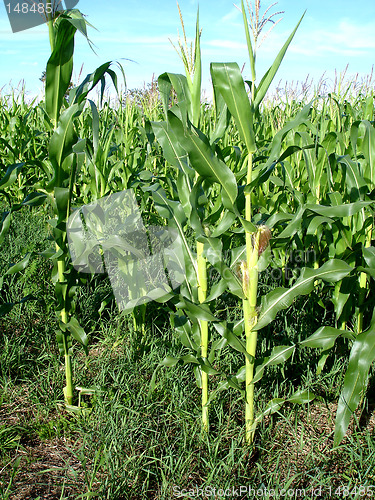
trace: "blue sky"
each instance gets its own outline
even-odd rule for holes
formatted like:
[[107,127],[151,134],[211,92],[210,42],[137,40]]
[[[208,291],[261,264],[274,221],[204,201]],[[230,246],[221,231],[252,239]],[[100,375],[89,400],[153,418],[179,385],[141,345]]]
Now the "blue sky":
[[[267,70],[277,53],[305,10],[306,14],[275,79],[275,86],[282,80],[283,84],[305,80],[308,75],[317,83],[324,72],[326,83],[330,85],[335,75],[335,68],[339,74],[349,64],[348,75],[359,73],[360,80],[370,73],[375,60],[375,1],[363,0],[357,3],[350,0],[280,0],[269,12],[284,11],[283,18],[260,48],[257,57],[258,78]],[[165,71],[183,73],[183,66],[169,39],[176,43],[181,30],[176,0],[113,0],[105,3],[86,0],[80,0],[77,6],[98,31],[90,29],[88,34],[96,47],[96,55],[92,52],[87,43],[79,34],[76,38],[74,81],[78,80],[82,66],[82,77],[92,71],[101,64],[109,60],[122,62],[125,70],[128,88],[140,88]],[[245,62],[244,75],[248,79],[250,71],[241,14],[230,0],[179,0],[188,37],[194,37],[197,8],[199,2],[203,67],[203,87],[210,96],[209,63],[216,61],[236,61],[242,67]],[[29,96],[40,94],[42,85],[39,80],[49,55],[48,31],[45,25],[13,34],[10,28],[4,3],[0,3],[0,89],[6,92],[10,85],[16,87],[23,79]],[[263,11],[272,3],[264,1],[260,3]]]

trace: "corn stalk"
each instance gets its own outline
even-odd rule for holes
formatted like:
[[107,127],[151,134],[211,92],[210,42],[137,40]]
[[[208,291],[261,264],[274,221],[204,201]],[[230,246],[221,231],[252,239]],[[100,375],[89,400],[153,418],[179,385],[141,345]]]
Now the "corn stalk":
[[72,265],[68,249],[66,223],[71,212],[75,188],[76,176],[84,160],[81,141],[76,130],[76,123],[84,108],[87,94],[104,76],[107,71],[115,82],[114,75],[109,68],[110,63],[103,65],[92,74],[87,76],[83,83],[70,92],[69,103],[66,102],[65,96],[71,83],[73,67],[74,39],[77,29],[87,38],[86,22],[79,11],[73,10],[67,14],[61,13],[57,19],[50,18],[48,22],[52,52],[47,64],[45,90],[45,107],[51,123],[51,135],[48,151],[53,174],[45,189],[55,214],[55,219],[50,221],[55,247],[48,255],[54,263],[52,274],[57,302],[57,312],[59,320],[59,329],[57,336],[60,353],[64,356],[66,385],[64,389],[65,401],[67,405],[73,405],[72,339],[77,340],[87,352],[88,338],[85,331],[80,325],[74,315],[75,306],[74,301],[75,291],[80,278]]

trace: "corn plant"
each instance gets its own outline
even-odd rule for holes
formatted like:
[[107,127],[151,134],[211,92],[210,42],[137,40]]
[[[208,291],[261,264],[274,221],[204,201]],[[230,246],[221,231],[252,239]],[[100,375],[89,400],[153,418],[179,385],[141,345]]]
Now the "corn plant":
[[[72,265],[67,243],[66,221],[76,209],[124,189],[135,189],[143,217],[157,226],[165,223],[178,233],[183,246],[186,277],[177,292],[169,291],[170,305],[164,305],[175,331],[188,353],[179,358],[167,357],[161,365],[192,364],[201,394],[202,430],[209,431],[209,410],[218,392],[230,388],[239,391],[244,400],[246,443],[253,443],[256,426],[264,416],[279,410],[284,403],[308,403],[315,396],[309,391],[299,390],[288,399],[274,398],[260,412],[254,405],[255,388],[269,367],[291,361],[296,350],[318,349],[317,375],[323,371],[335,345],[340,337],[349,359],[336,416],[335,445],[339,445],[365,393],[370,368],[375,356],[372,281],[375,276],[375,252],[373,244],[374,161],[373,91],[352,98],[341,81],[325,99],[317,94],[309,101],[306,90],[300,100],[295,92],[279,94],[276,105],[265,98],[299,23],[264,76],[258,80],[255,66],[263,31],[277,14],[260,14],[260,1],[253,6],[247,1],[240,4],[250,61],[251,81],[245,81],[236,63],[211,63],[214,106],[201,105],[201,66],[199,17],[196,24],[195,43],[189,47],[179,6],[183,35],[177,46],[186,74],[163,73],[152,88],[152,97],[128,91],[117,110],[102,101],[104,78],[108,74],[116,84],[116,76],[107,62],[86,77],[82,84],[71,88],[74,42],[77,29],[87,38],[86,25],[79,11],[59,12],[48,17],[51,55],[47,65],[45,103],[26,105],[24,95],[1,97],[0,193],[7,205],[0,222],[0,244],[11,227],[12,212],[50,202],[55,218],[50,222],[55,246],[43,254],[52,260],[59,325],[57,336],[66,371],[65,402],[73,405],[72,347],[75,339],[87,350],[88,336],[76,319],[76,291],[82,277]],[[330,325],[321,325],[313,334],[296,342],[273,343],[269,351],[260,352],[260,341],[280,311],[290,306],[299,295],[311,294],[332,316]],[[262,273],[281,269],[279,286],[269,293],[261,294]],[[222,352],[236,350],[243,365],[232,372],[222,366]],[[5,271],[0,283],[24,270],[33,256],[32,252]],[[146,307],[144,303],[133,311],[135,328],[145,331]],[[34,298],[27,296],[1,302],[0,316],[8,313],[15,305]],[[297,276],[290,272],[295,252],[307,256]],[[230,296],[240,306],[226,316],[219,306]],[[88,95],[101,82],[101,97],[95,103]]]
[[[66,224],[72,208],[75,186],[75,180],[84,160],[84,140],[77,136],[76,121],[83,111],[88,93],[100,82],[102,86],[102,95],[104,87],[104,74],[109,74],[117,90],[117,76],[110,68],[110,63],[104,64],[87,76],[81,84],[70,91],[68,106],[64,105],[65,95],[70,84],[73,66],[74,38],[77,29],[87,37],[85,20],[78,11],[71,11],[66,14],[61,14],[53,25],[53,50],[46,69],[46,110],[51,120],[53,131],[49,145],[49,159],[51,163],[53,175],[46,189],[56,217],[51,223],[56,250],[50,257],[54,262],[54,267],[52,277],[55,284],[60,330],[57,335],[60,352],[64,355],[65,361],[66,386],[64,390],[65,400],[68,405],[73,404],[73,381],[71,364],[72,348],[72,338],[80,342],[87,352],[88,337],[74,316],[74,295],[78,280],[78,276],[71,263],[67,242]],[[91,105],[94,119],[97,119],[95,107]]]
[[[86,22],[78,9],[49,15],[47,22],[49,29],[51,52],[46,69],[44,118],[49,130],[48,159],[43,161],[43,170],[47,175],[43,182],[39,181],[34,183],[35,192],[31,193],[20,203],[13,205],[9,211],[3,214],[1,233],[3,239],[9,229],[11,213],[25,206],[37,206],[48,200],[56,217],[50,221],[55,247],[42,254],[53,261],[52,279],[55,285],[56,306],[59,322],[57,337],[60,353],[64,356],[66,383],[64,391],[66,405],[73,405],[72,342],[73,338],[82,344],[87,353],[88,337],[74,315],[74,303],[75,291],[79,281],[79,277],[71,264],[67,243],[66,222],[72,209],[76,187],[76,179],[84,161],[84,140],[80,139],[77,133],[77,119],[83,113],[88,93],[100,82],[103,94],[105,73],[109,74],[117,89],[117,76],[109,67],[110,63],[104,64],[91,74],[78,86],[73,88],[69,94],[69,103],[66,99],[66,93],[71,84],[73,65],[74,39],[77,29],[87,38]],[[10,165],[0,184],[5,188],[15,183],[20,175],[24,163]],[[10,274],[23,270],[30,258],[30,254],[5,273]]]
[[[286,361],[293,353],[296,346],[276,346],[266,360],[255,368],[258,331],[269,324],[280,310],[289,306],[298,295],[310,293],[319,278],[331,283],[337,281],[349,274],[353,269],[344,262],[333,259],[322,266],[303,270],[300,277],[290,289],[280,288],[261,298],[259,310],[258,285],[258,273],[268,267],[269,255],[270,228],[262,224],[255,225],[252,203],[256,190],[262,186],[276,166],[295,152],[293,147],[282,151],[283,140],[291,130],[308,121],[307,116],[310,106],[306,107],[295,120],[286,125],[275,136],[270,147],[270,156],[265,168],[254,168],[258,141],[254,125],[255,117],[259,118],[261,103],[279,67],[289,45],[302,19],[299,22],[268,71],[256,87],[255,74],[256,43],[252,46],[245,10],[243,2],[242,9],[253,77],[250,87],[250,100],[238,65],[234,63],[212,63],[211,71],[217,114],[216,134],[208,137],[189,120],[189,94],[183,86],[181,75],[168,75],[169,84],[174,86],[177,96],[177,107],[166,112],[167,120],[166,124],[154,124],[154,130],[168,161],[179,166],[181,172],[189,172],[190,167],[197,173],[201,195],[217,209],[216,218],[205,219],[196,195],[197,185],[191,185],[191,195],[186,189],[189,185],[181,182],[177,189],[182,205],[190,223],[203,247],[202,254],[219,273],[222,279],[214,288],[206,300],[195,305],[185,297],[180,300],[188,312],[199,320],[212,322],[214,328],[222,337],[214,343],[216,350],[226,344],[244,354],[245,364],[234,376],[220,373],[225,378],[219,385],[220,390],[233,386],[245,394],[245,414],[246,442],[253,443],[255,427],[260,417],[254,418],[254,386],[261,378],[266,367]],[[226,130],[228,111],[232,117],[242,144],[244,167],[235,175],[222,160],[225,156],[219,147],[220,133]],[[208,306],[226,287],[242,300],[243,319],[235,324],[221,321],[211,312]],[[209,374],[220,374],[212,366],[214,348],[207,359],[203,348],[199,349],[190,324],[183,320],[183,344],[192,347],[198,355],[192,358],[185,357],[182,362],[191,362]],[[235,221],[239,223],[244,235],[245,245],[232,253],[232,260],[230,268],[223,261],[222,235],[228,232]],[[179,220],[177,206],[163,197],[164,212],[169,220]],[[313,395],[300,391],[289,401],[298,402],[310,401]],[[190,256],[191,267],[195,270],[195,280],[188,276],[189,284],[196,284],[199,290],[198,269]],[[277,410],[284,401],[270,401],[264,414]],[[320,341],[322,333],[317,340],[311,338],[309,346]],[[239,190],[237,182],[243,179],[245,183]],[[163,364],[176,364],[176,360],[167,360]],[[154,188],[152,192],[161,194],[160,188]],[[244,328],[244,342],[240,334]],[[245,392],[240,386],[245,381]],[[244,204],[244,216],[240,211]],[[312,147],[304,144],[305,149]]]
[[[167,160],[178,169],[176,188],[179,198],[183,203],[183,212],[180,217],[180,227],[185,225],[188,219],[196,234],[196,253],[194,257],[190,251],[187,252],[187,269],[194,270],[189,277],[189,285],[187,291],[187,296],[192,303],[203,304],[207,298],[207,271],[206,260],[203,254],[203,243],[197,238],[200,234],[204,234],[204,224],[208,216],[206,204],[200,199],[202,192],[201,181],[197,172],[192,169],[182,158],[187,155],[183,142],[179,144],[175,134],[170,130],[169,122],[172,117],[168,109],[172,86],[176,93],[178,105],[173,107],[184,123],[190,123],[195,128],[199,127],[201,112],[201,63],[199,17],[199,11],[197,15],[194,49],[187,46],[186,35],[182,15],[178,5],[184,38],[184,45],[179,39],[179,52],[185,67],[185,76],[167,73],[159,77],[158,84],[162,97],[165,115],[167,121],[163,123],[153,123],[153,128],[155,135],[162,146]],[[175,325],[185,337],[184,331],[194,331],[194,339],[191,344],[199,354],[202,360],[206,360],[208,355],[209,333],[209,326],[207,318],[196,318],[191,326],[185,310],[183,316],[176,315],[174,319]],[[208,400],[208,371],[199,367],[197,363],[196,373],[202,393],[202,429],[208,433],[209,427]],[[174,203],[170,201],[165,201],[171,209]],[[197,295],[193,290],[192,283],[197,291]],[[180,308],[184,310],[182,299]],[[199,330],[199,342],[197,336]],[[154,194],[154,200],[156,195],[157,190]]]
[[[287,207],[282,217],[277,213],[266,222],[275,229],[274,223],[280,227],[279,234],[274,240],[274,246],[286,249],[285,245],[295,245],[301,252],[309,246],[315,255],[313,265],[315,269],[332,259],[338,259],[351,267],[350,273],[337,281],[332,291],[326,286],[320,291],[320,295],[328,296],[333,304],[336,317],[336,327],[322,327],[310,338],[303,342],[301,346],[321,348],[322,352],[318,365],[317,374],[322,371],[330,351],[338,337],[347,338],[352,345],[349,357],[349,364],[344,380],[336,417],[335,432],[335,445],[339,444],[345,434],[353,413],[358,406],[366,387],[368,371],[374,358],[368,343],[373,333],[373,321],[371,317],[373,305],[369,292],[368,276],[372,276],[372,250],[373,206],[372,195],[373,189],[372,154],[374,139],[374,128],[367,120],[359,121],[346,120],[345,124],[337,123],[331,129],[322,119],[316,123],[321,127],[293,131],[296,151],[299,158],[299,173],[297,166],[290,168],[286,181],[289,192],[293,194],[296,211],[292,216]],[[292,179],[295,172],[303,177]],[[342,105],[336,100],[337,107]],[[303,182],[308,188],[303,189]],[[340,127],[338,133],[335,127]]]

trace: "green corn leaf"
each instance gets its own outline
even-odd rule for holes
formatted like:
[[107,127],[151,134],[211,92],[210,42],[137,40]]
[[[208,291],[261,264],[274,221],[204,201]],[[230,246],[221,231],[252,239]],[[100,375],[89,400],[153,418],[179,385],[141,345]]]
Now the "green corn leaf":
[[15,163],[17,164],[10,165],[7,169],[5,174],[0,180],[0,187],[4,188],[8,187],[14,183],[17,180],[18,176],[25,164],[26,163]]
[[0,305],[0,317],[4,316],[5,315],[11,311],[13,307],[19,304],[22,304],[28,301],[33,300],[38,300],[32,294],[28,294],[28,295],[24,297],[20,300],[15,302],[7,302],[3,304]]
[[279,398],[275,398],[268,402],[264,410],[258,415],[254,421],[253,430],[255,430],[256,426],[260,423],[265,416],[270,415],[279,411],[282,406],[287,402],[290,402],[294,404],[307,404],[315,399],[315,395],[311,391],[307,390],[300,389],[295,392],[290,398],[286,399]]
[[350,203],[333,206],[315,205],[309,204],[305,205],[305,208],[311,211],[319,214],[323,216],[332,217],[338,217],[342,218],[345,217],[349,217],[356,214],[366,207],[375,203],[372,201],[358,201],[356,202]]
[[60,329],[56,331],[56,340],[57,342],[60,355],[63,356],[66,354],[68,354],[72,355],[73,353],[72,336],[68,333],[67,333],[63,323],[61,321],[60,323]]
[[158,77],[158,87],[163,107],[164,113],[166,119],[168,116],[168,111],[170,107],[170,101],[172,86],[168,73],[164,73]]
[[[113,84],[118,93],[117,80],[117,76],[115,72],[109,69],[112,63],[113,62],[109,61],[100,66],[92,73],[87,75],[81,84],[74,88],[70,90],[69,95],[69,101],[71,105],[76,104],[81,104],[85,100],[87,96],[96,86],[99,82],[101,85],[101,89],[100,93],[101,97],[100,102],[102,103],[104,94],[106,81],[105,76],[106,72],[111,77]],[[122,66],[118,64],[123,76],[125,82],[125,75]]]
[[30,258],[32,257],[33,253],[28,253],[22,260],[13,265],[6,271],[5,275],[12,275],[24,270],[28,265],[29,263]]
[[[72,148],[78,139],[74,126],[74,120],[81,109],[77,104],[70,106],[61,116],[57,127],[51,138],[49,145],[49,156],[54,169],[54,176],[49,185],[49,190],[56,186],[61,187],[64,180],[70,177],[71,172],[68,169],[67,164],[64,164],[64,160],[68,158],[73,152]],[[65,171],[64,166],[67,171]]]
[[363,247],[362,250],[362,254],[364,259],[366,263],[370,268],[375,269],[375,247],[371,246],[369,247]]
[[216,283],[211,287],[209,296],[206,298],[205,302],[207,303],[212,301],[216,299],[224,293],[227,288],[227,284],[225,280],[221,279],[218,283]]
[[354,161],[348,156],[342,156],[337,159],[337,163],[342,166],[346,174],[346,179],[347,189],[350,195],[350,198],[355,201],[362,200],[369,190],[368,186],[361,174],[358,167],[358,164]]
[[232,212],[228,211],[225,211],[220,221],[214,229],[211,235],[214,239],[220,236],[229,229],[234,222],[236,218],[236,215]]
[[169,103],[170,101],[172,87],[175,91],[177,96],[178,105],[173,106],[173,111],[178,114],[184,125],[187,125],[187,118],[191,121],[193,120],[193,116],[191,94],[186,76],[181,74],[165,73],[158,77],[158,85],[166,118],[168,119],[171,115]]
[[327,223],[331,224],[334,223],[334,219],[332,219],[328,217],[318,216],[314,216],[309,223],[306,232],[307,235],[315,235],[319,227],[323,224]]
[[253,361],[252,356],[247,352],[246,347],[244,343],[237,335],[234,328],[233,329],[233,325],[229,324],[229,325],[225,322],[217,323],[213,323],[215,328],[222,337],[227,341],[229,345],[237,351],[242,353],[249,361]]
[[375,358],[375,316],[374,314],[369,329],[361,333],[357,336],[350,353],[348,366],[344,378],[342,391],[340,395],[337,411],[335,425],[334,446],[338,446],[345,435],[354,412],[357,408],[365,392],[369,370]]
[[290,402],[296,404],[306,404],[314,400],[315,399],[315,395],[309,390],[300,389],[295,392],[291,397],[287,399],[287,402]]
[[332,348],[336,342],[337,338],[342,337],[352,339],[354,338],[353,333],[347,330],[342,330],[327,326],[325,326],[318,329],[311,335],[300,343],[299,345],[303,347],[319,348],[325,351]]
[[216,120],[215,121],[215,127],[210,136],[210,144],[212,145],[224,136],[225,133],[228,128],[230,121],[230,114],[224,100],[219,92],[214,93],[215,107]]
[[99,113],[96,104],[90,99],[88,99],[89,104],[91,109],[92,117],[92,125],[93,147],[93,156],[92,160],[94,164],[96,163],[97,153],[98,155],[99,143],[99,120],[100,122]]
[[358,268],[357,266],[357,271],[363,273],[361,272],[365,273],[375,279],[375,268],[367,268],[360,266]]
[[263,375],[265,369],[269,366],[278,364],[283,363],[292,356],[295,350],[295,345],[290,346],[278,346],[274,347],[272,351],[270,356],[266,358],[264,362],[256,368],[256,372],[254,377],[251,383],[255,383],[261,379]]
[[58,26],[55,41],[55,47],[47,63],[46,74],[45,93],[46,111],[55,125],[58,120],[65,95],[70,84],[73,68],[74,37],[76,32],[76,27],[66,19],[62,19]]
[[0,227],[0,245],[2,244],[8,232],[10,227],[11,217],[11,213],[9,212],[4,212],[2,215],[2,219]]
[[190,364],[188,363],[199,365],[200,363],[198,359],[194,356],[190,354],[186,355],[185,355],[180,358],[183,363],[186,364]]
[[151,125],[156,138],[163,149],[163,154],[168,163],[175,166],[188,176],[191,177],[194,170],[190,167],[188,165],[186,161],[187,157],[187,153],[182,147],[172,129],[168,126],[167,122],[152,122]]
[[290,238],[296,233],[300,230],[303,220],[303,216],[305,212],[305,205],[300,205],[297,211],[284,230],[279,234],[278,238],[282,239],[285,238]]
[[207,304],[195,304],[187,299],[186,298],[182,299],[182,297],[180,301],[176,306],[177,307],[184,310],[186,313],[191,315],[192,320],[196,319],[204,321],[218,321],[216,317],[212,314]]
[[271,66],[263,77],[261,81],[258,86],[254,102],[254,107],[255,111],[258,109],[272,82],[279,68],[287,50],[305,14],[304,13],[297,24],[295,28],[291,34],[278,54],[276,58]]
[[[10,141],[6,141],[4,138],[0,137],[0,144],[2,144],[4,150],[9,149],[9,150],[12,154],[14,159],[13,161],[15,161],[19,156],[18,154],[9,142]],[[14,117],[13,118],[14,120]]]
[[204,255],[209,263],[218,271],[229,290],[235,295],[240,298],[245,298],[243,291],[242,285],[240,281],[229,266],[226,265],[224,261],[222,247],[222,243],[219,238],[215,238],[209,237],[204,240],[205,243],[204,248]]
[[84,349],[86,354],[88,354],[88,346],[89,340],[84,330],[76,318],[72,317],[68,323],[67,322],[66,327],[71,334],[73,338],[79,342],[83,347]]
[[343,261],[334,259],[327,262],[322,266],[316,270],[309,268],[303,268],[300,276],[291,288],[277,288],[266,295],[262,297],[261,310],[257,323],[253,329],[259,330],[274,320],[278,312],[289,307],[297,296],[310,294],[314,287],[314,282],[318,279],[322,279],[329,282],[333,282],[341,280],[354,269]]
[[243,0],[241,0],[241,8],[242,12],[246,38],[249,56],[253,82],[257,81],[256,80],[255,56],[252,46],[248,22],[246,13]]
[[63,13],[63,17],[68,21],[89,41],[87,31],[87,26],[94,28],[94,26],[89,23],[83,16],[81,12],[77,9],[70,9],[68,13],[67,14]]
[[9,313],[13,308],[15,305],[16,304],[12,302],[10,303],[5,303],[0,305],[0,317],[2,317]]
[[199,357],[199,362],[201,370],[211,376],[221,375],[221,373],[213,367],[210,362]]
[[229,110],[235,121],[240,136],[247,148],[248,152],[253,152],[256,150],[255,139],[253,128],[253,115],[248,95],[247,94],[241,72],[237,63],[211,63],[211,71],[212,79],[217,91],[221,93]]
[[189,177],[179,170],[177,174],[176,187],[177,185],[178,196],[182,206],[187,219],[189,219],[191,215],[192,211],[192,207],[190,202],[191,192],[192,194],[192,189],[191,185],[192,183]]
[[222,188],[222,197],[224,206],[232,211],[237,197],[237,183],[233,172],[219,158],[214,155],[208,142],[204,142],[198,134],[192,131],[183,128],[181,121],[172,114],[170,114],[170,123],[172,128],[180,143],[189,156],[192,167],[203,177],[213,182],[219,183]]
[[[365,170],[367,179],[372,185],[372,190],[375,182],[375,130],[372,124],[367,120],[363,120],[361,121],[356,121],[352,126],[350,132],[350,139],[355,153],[357,149],[364,155],[367,164]],[[361,139],[358,141],[359,134],[361,131]]]
[[360,148],[367,162],[368,167],[367,172],[368,173],[367,178],[371,183],[373,189],[375,182],[375,130],[373,124],[366,120],[362,120],[362,125],[365,129],[365,133],[363,141]]
[[293,219],[293,215],[292,214],[284,213],[278,213],[273,215],[268,219],[267,220],[267,226],[270,228],[272,228],[280,222],[282,222],[289,221]]
[[307,126],[313,133],[316,132],[315,128],[312,124],[308,119],[310,111],[311,111],[312,103],[307,103],[298,114],[290,121],[280,130],[276,134],[273,138],[271,146],[271,150],[269,154],[269,158],[263,168],[267,169],[276,161],[281,157],[281,150],[284,139],[289,132],[296,129],[303,124]]
[[262,421],[264,417],[275,413],[278,412],[281,407],[285,404],[286,400],[282,398],[274,398],[268,402],[264,410],[259,414],[257,416],[254,421],[252,429],[254,432],[258,424]]
[[[253,175],[254,178],[249,187],[245,188],[251,190],[256,186],[260,186],[269,179],[276,166],[281,163],[287,158],[294,154],[296,152],[305,149],[314,147],[314,145],[311,145],[304,148],[297,146],[288,146],[286,150],[282,153],[280,157],[269,166],[263,169],[259,172],[257,176]],[[292,185],[291,181],[289,184]]]
[[[336,318],[339,319],[343,313],[345,305],[347,304],[350,297],[353,294],[353,290],[356,289],[358,277],[354,275],[355,276],[349,276],[345,278],[339,282],[335,284],[335,291],[331,300],[334,306],[335,310]],[[359,268],[357,268],[357,272],[361,272]]]
[[[65,221],[68,215],[69,197],[69,188],[56,187],[54,191],[55,202],[56,208],[56,215],[58,215],[58,222]],[[65,230],[65,225],[64,228]]]
[[199,17],[199,8],[198,8],[196,24],[195,44],[194,65],[194,73],[192,89],[191,95],[192,105],[192,122],[195,127],[198,127],[200,115],[201,99],[201,82],[202,78],[201,57],[200,40]]
[[199,345],[195,341],[192,334],[192,330],[190,321],[184,316],[179,316],[175,315],[173,321],[174,327],[176,331],[179,335],[179,340],[184,346],[189,348],[196,352],[199,352]]
[[176,227],[183,243],[184,250],[187,260],[186,266],[187,274],[186,278],[189,283],[193,284],[197,282],[198,270],[196,260],[191,250],[184,231],[184,226],[186,222],[186,217],[180,203],[176,201],[169,200],[164,190],[159,186],[161,185],[153,185],[142,188],[146,191],[150,191],[151,193],[157,209],[161,216],[169,220],[169,222],[172,226]]
[[220,381],[215,389],[211,391],[209,396],[208,403],[206,404],[210,404],[214,399],[220,391],[226,390],[230,387],[236,389],[241,395],[242,397],[246,396],[244,391],[241,387],[236,376],[225,375],[226,379]]
[[168,356],[162,361],[161,365],[164,366],[170,367],[174,366],[179,362],[180,358],[170,357],[172,356]]
[[[27,196],[25,198],[21,205],[22,206],[29,206],[34,207],[39,206],[45,203],[47,199],[47,195],[43,193],[36,192],[32,192],[34,193],[31,193]],[[13,212],[13,208],[12,206],[12,210]]]

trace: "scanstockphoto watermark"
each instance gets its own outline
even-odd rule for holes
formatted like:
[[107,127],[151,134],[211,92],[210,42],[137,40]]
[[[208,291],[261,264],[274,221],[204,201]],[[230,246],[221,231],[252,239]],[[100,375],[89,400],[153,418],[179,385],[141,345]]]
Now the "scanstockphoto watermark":
[[4,3],[8,17],[13,33],[26,30],[46,23],[49,19],[53,19],[63,11],[68,9],[72,9],[77,5],[79,0],[55,0],[51,1],[45,0],[4,0]]
[[[79,272],[93,274],[108,274],[117,304],[121,311],[130,312],[137,306],[152,301],[164,302],[173,296],[174,291],[186,280],[187,267],[185,263],[184,243],[177,229],[166,226],[151,226],[145,225],[133,190],[129,189],[106,196],[74,211],[68,220],[67,227],[68,244],[73,265]],[[295,250],[283,261],[290,263],[282,268],[277,267],[278,261],[271,265],[272,256],[269,249],[260,255],[259,270],[271,274],[271,279],[284,280],[297,279],[304,264],[312,258],[309,251]],[[232,255],[231,251],[221,253],[212,248],[211,259],[218,264],[210,269],[210,278],[215,281],[220,277],[231,280],[236,276],[241,284],[241,263],[245,257],[245,247],[241,247]]]
[[79,272],[94,274],[108,273],[117,305],[121,311],[130,312],[137,306],[152,301],[163,301],[168,299],[173,291],[184,282],[186,274],[184,258],[183,243],[177,230],[169,227],[145,225],[133,190],[129,189],[106,196],[75,211],[69,218],[67,226],[68,243],[73,265]]
[[175,485],[172,489],[173,495],[176,498],[243,498],[245,497],[254,499],[257,498],[291,498],[295,499],[308,498],[313,498],[317,495],[314,490],[307,491],[303,488],[274,488],[276,489],[263,487],[255,488],[251,486],[242,485],[240,486],[223,488],[212,486],[205,486],[201,487],[197,486],[189,488],[181,488]]
[[201,499],[208,498],[242,498],[256,499],[267,498],[300,499],[304,498],[308,499],[323,498],[373,498],[375,495],[375,486],[371,485],[357,485],[350,487],[346,485],[335,486],[329,485],[310,488],[268,488],[263,485],[257,488],[252,486],[241,485],[226,488],[222,488],[213,486],[193,486],[189,488],[181,488],[178,486],[172,486],[173,497],[178,498],[197,498]]
[[[308,248],[304,250],[294,249],[285,253],[283,257],[283,263],[276,259],[271,250],[265,252],[260,258],[260,264],[258,268],[263,275],[267,274],[272,281],[295,281],[300,275],[303,268],[316,261],[317,255],[313,248]],[[219,260],[225,264],[219,271],[217,267],[211,267],[207,270],[209,279],[213,281],[217,280],[219,274],[224,278],[230,279],[233,274],[237,275],[238,279],[242,280],[240,269],[241,261],[246,258],[246,248],[244,245],[242,253],[238,253],[235,260],[232,259],[232,250],[224,250],[221,254],[216,254],[216,260]],[[215,251],[211,248],[211,254]]]

